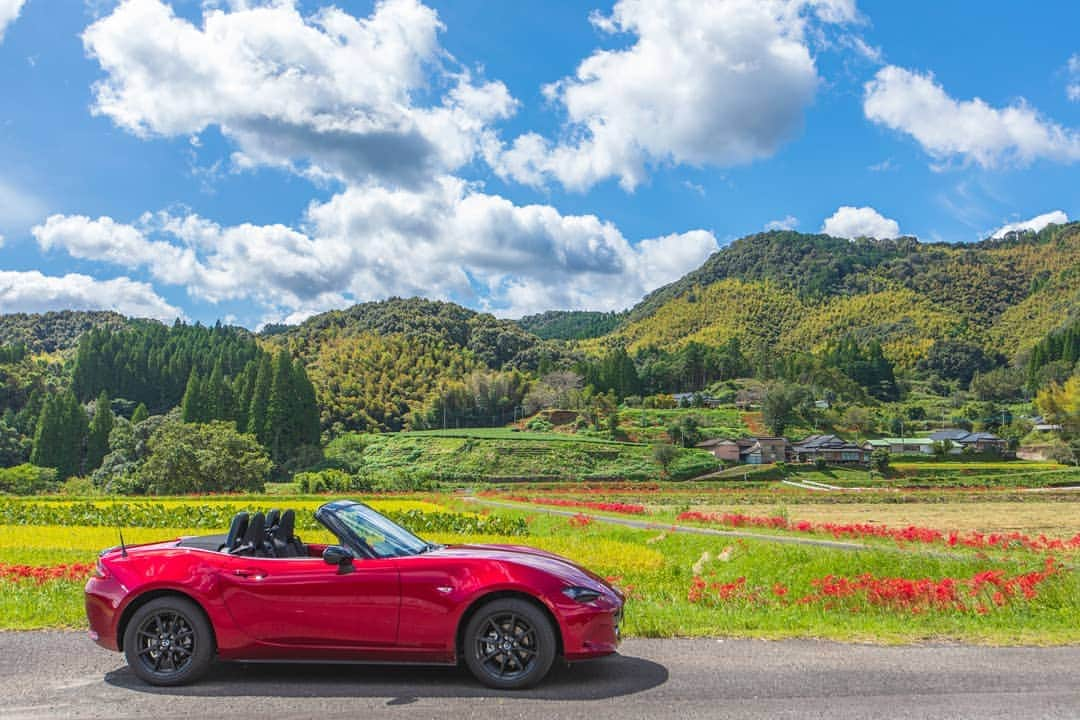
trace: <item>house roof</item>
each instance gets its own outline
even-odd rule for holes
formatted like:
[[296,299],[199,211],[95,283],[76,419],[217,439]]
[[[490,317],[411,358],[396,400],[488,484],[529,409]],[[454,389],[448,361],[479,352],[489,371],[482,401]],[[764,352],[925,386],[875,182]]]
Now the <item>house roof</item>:
[[879,446],[895,445],[904,444],[902,445],[928,444],[932,442],[931,438],[925,437],[907,437],[903,438],[893,437],[868,440],[867,443],[876,447]]
[[713,438],[711,439],[705,440],[696,444],[695,447],[702,448],[707,448],[722,445],[734,445],[738,444],[738,441],[726,438]]
[[850,449],[861,450],[860,446],[830,434],[831,435],[813,435],[809,436],[802,441],[794,444],[795,451],[822,450],[835,450]]
[[944,429],[931,433],[930,438],[933,441],[942,441],[946,440],[957,441],[961,441],[967,438],[970,433],[966,430],[952,428],[954,429]]

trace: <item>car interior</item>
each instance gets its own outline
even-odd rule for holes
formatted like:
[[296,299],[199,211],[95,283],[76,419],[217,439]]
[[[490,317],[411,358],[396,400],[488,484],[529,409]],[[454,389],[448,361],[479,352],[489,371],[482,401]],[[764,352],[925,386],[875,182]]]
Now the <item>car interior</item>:
[[284,510],[273,509],[266,513],[239,512],[232,518],[228,534],[183,538],[177,546],[205,549],[241,556],[276,558],[309,557],[308,549],[295,533],[295,511],[291,509]]

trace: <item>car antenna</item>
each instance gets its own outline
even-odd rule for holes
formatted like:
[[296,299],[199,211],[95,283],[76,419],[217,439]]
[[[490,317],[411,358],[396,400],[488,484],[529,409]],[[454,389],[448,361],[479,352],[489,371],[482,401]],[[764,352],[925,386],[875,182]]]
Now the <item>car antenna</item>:
[[121,557],[127,558],[128,556],[124,539],[122,532],[122,526],[117,508],[115,492],[113,498],[113,510],[114,520],[118,532],[120,543]]

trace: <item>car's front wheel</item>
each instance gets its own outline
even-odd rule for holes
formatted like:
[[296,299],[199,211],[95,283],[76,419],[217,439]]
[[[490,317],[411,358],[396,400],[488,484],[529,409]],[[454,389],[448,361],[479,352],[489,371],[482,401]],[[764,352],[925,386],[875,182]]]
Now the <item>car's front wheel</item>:
[[152,685],[173,686],[194,682],[206,672],[214,656],[214,640],[212,630],[202,611],[191,601],[178,597],[163,597],[151,601],[136,610],[126,627],[123,640],[124,652],[129,666],[140,679]]
[[517,689],[531,686],[542,680],[548,673],[555,658],[557,647],[555,629],[546,614],[530,602],[520,599],[504,598],[494,600],[484,605],[472,616],[465,629],[463,653],[467,666],[480,681],[491,687],[502,689]]

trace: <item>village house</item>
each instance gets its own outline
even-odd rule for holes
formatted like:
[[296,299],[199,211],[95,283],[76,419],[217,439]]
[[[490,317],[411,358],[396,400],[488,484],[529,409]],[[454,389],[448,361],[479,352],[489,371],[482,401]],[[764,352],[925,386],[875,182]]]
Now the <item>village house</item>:
[[933,454],[933,441],[927,437],[919,438],[885,438],[868,440],[863,443],[863,447],[871,452],[876,449],[886,449],[892,455],[919,454],[928,455]]
[[962,429],[943,429],[930,434],[931,442],[951,443],[950,454],[959,454],[968,448],[975,452],[993,452],[1004,453],[1007,449],[1007,442],[1003,439],[990,432],[969,432]]
[[769,464],[786,460],[789,444],[786,438],[763,436],[733,439],[719,438],[707,440],[697,444],[696,447],[709,451],[713,456],[722,461],[733,463],[757,465],[762,464]]
[[791,446],[791,456],[795,462],[805,463],[816,462],[819,458],[830,464],[840,464],[863,463],[867,462],[870,456],[870,450],[864,447],[842,439],[835,435],[811,435],[803,440]]

